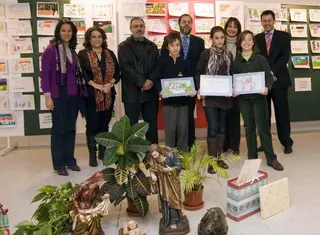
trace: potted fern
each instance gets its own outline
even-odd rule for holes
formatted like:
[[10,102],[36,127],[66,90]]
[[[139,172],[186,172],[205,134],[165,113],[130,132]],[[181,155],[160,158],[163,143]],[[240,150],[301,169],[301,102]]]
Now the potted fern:
[[185,196],[185,200],[183,203],[184,208],[187,210],[196,210],[200,209],[204,206],[203,197],[204,182],[208,179],[213,179],[220,183],[218,180],[207,175],[207,172],[210,165],[216,172],[217,177],[224,179],[228,177],[227,170],[223,168],[218,165],[218,161],[221,160],[229,163],[233,163],[239,159],[239,157],[233,154],[230,155],[226,158],[214,158],[204,153],[200,145],[194,144],[194,145],[189,152],[180,152],[178,155],[182,163],[183,169],[180,175],[181,187],[183,191]]
[[103,160],[104,164],[107,168],[104,170],[106,182],[102,186],[102,191],[108,191],[110,197],[110,201],[116,206],[127,197],[128,203],[127,213],[132,216],[140,216],[144,217],[148,211],[149,205],[146,197],[151,193],[150,180],[145,174],[145,168],[144,160],[150,145],[148,141],[144,139],[146,133],[148,129],[148,124],[144,122],[138,123],[131,127],[128,116],[123,116],[119,121],[114,124],[111,132],[98,134],[95,138],[98,144],[106,147],[105,155]]

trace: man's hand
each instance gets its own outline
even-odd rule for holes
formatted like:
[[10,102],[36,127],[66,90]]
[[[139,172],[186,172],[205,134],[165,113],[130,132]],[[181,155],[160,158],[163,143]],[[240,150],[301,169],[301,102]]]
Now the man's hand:
[[273,76],[273,80],[276,81],[277,81],[277,77],[275,76]]
[[153,84],[153,82],[151,80],[147,79],[144,84],[143,89],[144,90],[148,90],[152,88]]
[[258,93],[265,96],[268,95],[268,88],[266,87],[264,92]]

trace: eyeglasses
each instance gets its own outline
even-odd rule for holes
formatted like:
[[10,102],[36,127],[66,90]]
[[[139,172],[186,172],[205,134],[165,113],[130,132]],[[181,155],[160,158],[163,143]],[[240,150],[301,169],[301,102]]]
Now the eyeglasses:
[[139,24],[141,25],[131,25],[132,28],[144,28],[146,26],[143,24]]

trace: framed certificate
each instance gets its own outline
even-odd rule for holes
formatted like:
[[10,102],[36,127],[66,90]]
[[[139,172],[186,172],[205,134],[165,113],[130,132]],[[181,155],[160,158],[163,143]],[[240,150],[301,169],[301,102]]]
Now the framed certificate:
[[265,88],[265,72],[256,72],[254,73],[249,73],[235,74],[233,75],[233,79],[234,93],[237,94],[252,94],[264,92]]
[[193,77],[179,77],[181,78],[165,79],[161,79],[162,95],[164,97],[172,97],[187,96],[196,93],[195,88]]
[[232,96],[232,76],[227,76],[207,75],[200,75],[200,95],[203,96]]

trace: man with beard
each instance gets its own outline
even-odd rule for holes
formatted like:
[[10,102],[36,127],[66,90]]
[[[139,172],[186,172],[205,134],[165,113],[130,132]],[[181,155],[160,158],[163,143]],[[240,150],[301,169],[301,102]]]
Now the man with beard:
[[[187,60],[190,66],[193,76],[195,76],[198,60],[201,53],[205,50],[205,46],[204,40],[200,38],[190,34],[192,29],[193,19],[189,14],[182,14],[178,20],[182,45],[180,56]],[[196,97],[189,97],[188,112],[188,121],[189,125],[188,140],[188,145],[190,149],[196,140],[195,131],[195,126],[194,113],[196,101]],[[169,56],[168,49],[162,46],[161,51],[161,57]]]
[[141,113],[145,122],[149,123],[149,128],[145,138],[152,143],[158,143],[157,121],[158,101],[159,99],[157,90],[155,89],[154,82],[150,77],[156,66],[158,60],[159,54],[157,47],[154,43],[144,37],[145,29],[145,22],[140,17],[133,17],[130,23],[130,29],[133,34],[120,44],[118,50],[119,63],[121,70],[122,98],[124,105],[125,113],[130,120],[130,124],[133,125],[137,123]]

